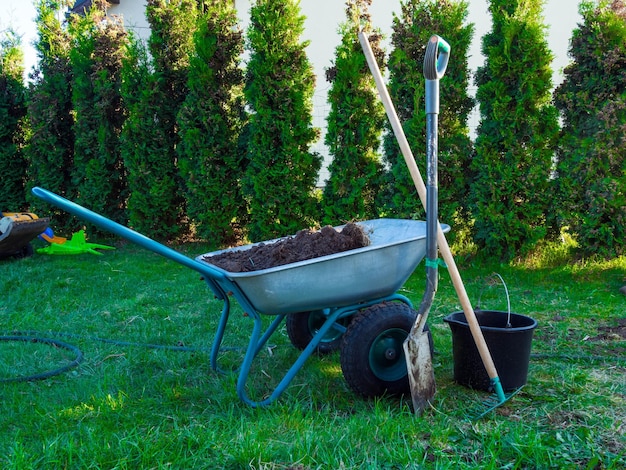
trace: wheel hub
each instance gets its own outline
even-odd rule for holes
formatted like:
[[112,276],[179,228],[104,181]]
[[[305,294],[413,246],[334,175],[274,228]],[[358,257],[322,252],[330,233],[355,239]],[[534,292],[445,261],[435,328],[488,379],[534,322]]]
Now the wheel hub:
[[389,360],[393,360],[396,358],[397,354],[396,350],[394,349],[387,349],[385,352],[385,358]]
[[395,328],[384,331],[375,338],[370,349],[369,358],[369,364],[372,371],[376,376],[382,380],[389,381],[394,381],[402,379],[407,373],[406,363],[403,358],[403,343],[407,336],[407,332],[399,328]]

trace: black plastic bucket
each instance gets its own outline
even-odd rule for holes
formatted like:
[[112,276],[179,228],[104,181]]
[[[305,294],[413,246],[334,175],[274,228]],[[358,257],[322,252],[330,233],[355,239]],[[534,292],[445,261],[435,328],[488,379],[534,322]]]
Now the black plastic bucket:
[[[475,313],[494,363],[504,390],[513,390],[523,386],[527,381],[532,339],[534,330],[537,326],[537,321],[529,317],[517,314],[500,311],[478,310]],[[443,319],[449,324],[452,333],[454,368],[454,380],[458,383],[473,389],[491,391],[491,383],[482,361],[468,325],[464,312],[454,312]],[[511,326],[506,326],[509,321]]]

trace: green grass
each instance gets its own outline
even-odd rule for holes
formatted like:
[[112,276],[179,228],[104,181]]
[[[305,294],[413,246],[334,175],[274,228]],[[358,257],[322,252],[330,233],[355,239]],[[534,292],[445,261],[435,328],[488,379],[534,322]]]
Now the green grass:
[[[240,403],[235,390],[236,374],[220,375],[209,368],[209,350],[221,308],[197,273],[132,245],[120,244],[117,250],[98,256],[59,257],[36,255],[29,259],[0,261],[0,332],[30,331],[74,345],[84,353],[83,363],[69,371],[41,381],[6,383],[6,379],[51,370],[73,360],[73,352],[37,343],[0,341],[1,416],[0,421],[0,466],[7,469],[50,468],[186,468],[321,469],[488,468],[625,468],[626,464],[626,342],[618,336],[602,337],[602,327],[613,326],[624,317],[625,296],[618,291],[626,282],[626,259],[567,264],[556,251],[522,262],[503,265],[466,256],[457,260],[471,300],[480,298],[483,308],[505,310],[504,289],[490,282],[491,273],[498,272],[507,282],[513,311],[537,319],[528,384],[519,395],[484,419],[473,422],[470,412],[488,396],[454,383],[451,334],[442,317],[461,308],[444,269],[430,319],[436,350],[434,361],[438,389],[432,408],[419,417],[413,415],[406,400],[391,398],[364,400],[352,394],[342,378],[338,354],[311,358],[279,400],[268,408],[254,409]],[[257,399],[265,396],[298,355],[282,327],[270,340],[271,345],[260,353],[249,382],[249,394]],[[252,322],[234,305],[221,365],[232,368],[241,360]],[[421,265],[402,290],[418,306],[423,291],[424,279]],[[206,246],[191,244],[179,248],[191,257],[209,250]],[[169,346],[187,346],[187,351],[175,351]]]

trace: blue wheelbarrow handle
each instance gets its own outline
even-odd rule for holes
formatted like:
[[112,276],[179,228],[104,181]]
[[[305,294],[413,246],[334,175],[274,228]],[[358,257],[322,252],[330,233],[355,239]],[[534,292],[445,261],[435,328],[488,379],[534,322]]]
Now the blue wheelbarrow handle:
[[254,324],[246,352],[240,368],[237,383],[237,394],[242,401],[252,406],[264,406],[274,401],[286,388],[338,316],[339,312],[322,326],[319,332],[284,377],[269,398],[261,401],[254,401],[249,398],[245,390],[253,360],[282,322],[286,315],[278,315],[262,335],[263,324],[259,314],[236,284],[227,277],[225,273],[211,266],[187,257],[145,236],[47,190],[35,186],[32,191],[38,197],[77,216],[90,222],[99,227],[122,237],[145,248],[201,273],[213,291],[224,303],[214,342],[211,349],[211,367],[218,372],[217,361],[230,312],[230,303],[227,292],[232,292],[243,309],[253,319]]
[[82,206],[45,189],[35,186],[32,190],[33,194],[47,202],[62,209],[107,231],[115,234],[149,250],[196,271],[208,278],[217,281],[228,281],[225,273],[207,264],[202,263],[186,256],[131,229],[115,222]]

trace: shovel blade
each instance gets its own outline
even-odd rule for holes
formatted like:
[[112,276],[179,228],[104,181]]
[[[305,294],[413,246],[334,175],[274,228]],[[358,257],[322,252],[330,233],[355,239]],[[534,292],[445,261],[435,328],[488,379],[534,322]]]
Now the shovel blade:
[[416,415],[420,414],[428,407],[436,392],[436,383],[432,361],[430,341],[428,333],[423,332],[416,337],[409,335],[403,345],[405,353],[412,400],[414,411]]

